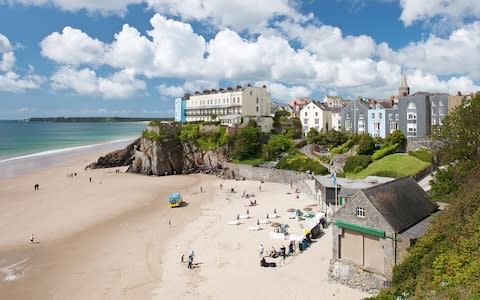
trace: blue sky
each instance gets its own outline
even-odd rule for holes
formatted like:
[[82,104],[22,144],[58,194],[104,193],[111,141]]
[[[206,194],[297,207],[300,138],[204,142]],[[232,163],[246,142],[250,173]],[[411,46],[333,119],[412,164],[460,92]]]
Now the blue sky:
[[187,92],[250,83],[254,85],[266,84],[275,101],[286,102],[292,98],[308,96],[320,100],[327,94],[336,94],[345,98],[362,97],[384,98],[396,94],[400,81],[401,65],[405,66],[411,91],[466,93],[480,90],[480,4],[475,0],[332,0],[328,1],[264,0],[116,0],[94,1],[68,0],[0,0],[0,119],[20,119],[38,116],[118,116],[173,117],[173,99]]

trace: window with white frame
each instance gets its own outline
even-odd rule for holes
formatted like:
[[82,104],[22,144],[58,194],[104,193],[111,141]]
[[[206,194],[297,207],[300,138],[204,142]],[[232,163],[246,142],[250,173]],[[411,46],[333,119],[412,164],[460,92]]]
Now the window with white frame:
[[416,109],[416,104],[413,102],[409,102],[408,105],[408,109]]
[[356,216],[361,218],[365,218],[365,208],[361,207],[356,207]]
[[407,120],[416,120],[416,113],[411,112],[407,114]]
[[417,130],[417,124],[413,123],[409,123],[408,125],[407,123],[407,132],[412,133],[416,132]]
[[308,119],[304,119],[304,125],[307,125],[308,123]]
[[318,125],[319,123],[319,118],[315,118],[314,121],[315,125]]
[[382,113],[379,113],[379,119],[382,119]]
[[375,113],[372,112],[371,114],[371,118],[374,119],[375,119]]
[[388,119],[391,121],[393,121],[393,114],[389,114]]
[[309,114],[306,112],[303,114],[306,116]]

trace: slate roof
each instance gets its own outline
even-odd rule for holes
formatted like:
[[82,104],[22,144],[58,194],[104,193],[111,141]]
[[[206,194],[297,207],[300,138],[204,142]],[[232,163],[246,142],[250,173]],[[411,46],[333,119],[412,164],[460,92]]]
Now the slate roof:
[[362,190],[362,192],[376,208],[397,233],[401,232],[405,230],[426,218],[432,213],[438,209],[438,206],[427,199],[425,191],[410,177],[406,177]]

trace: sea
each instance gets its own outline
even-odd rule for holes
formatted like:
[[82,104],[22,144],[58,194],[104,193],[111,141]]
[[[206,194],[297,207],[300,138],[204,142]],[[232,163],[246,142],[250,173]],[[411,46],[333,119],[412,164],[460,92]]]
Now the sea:
[[114,122],[110,123],[106,122],[59,122],[37,121],[9,120],[0,120],[0,163],[15,160],[52,154],[69,152],[90,147],[99,146],[103,144],[128,142],[140,136],[142,131],[146,128],[148,122]]

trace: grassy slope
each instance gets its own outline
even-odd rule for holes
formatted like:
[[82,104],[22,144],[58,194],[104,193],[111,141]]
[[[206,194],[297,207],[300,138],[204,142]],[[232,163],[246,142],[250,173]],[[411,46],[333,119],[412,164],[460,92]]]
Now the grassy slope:
[[417,173],[425,168],[431,164],[414,157],[407,154],[399,153],[396,154],[388,155],[381,159],[373,162],[364,170],[352,176],[352,177],[357,178],[364,178],[368,176],[390,176],[398,178],[406,176],[410,176]]

